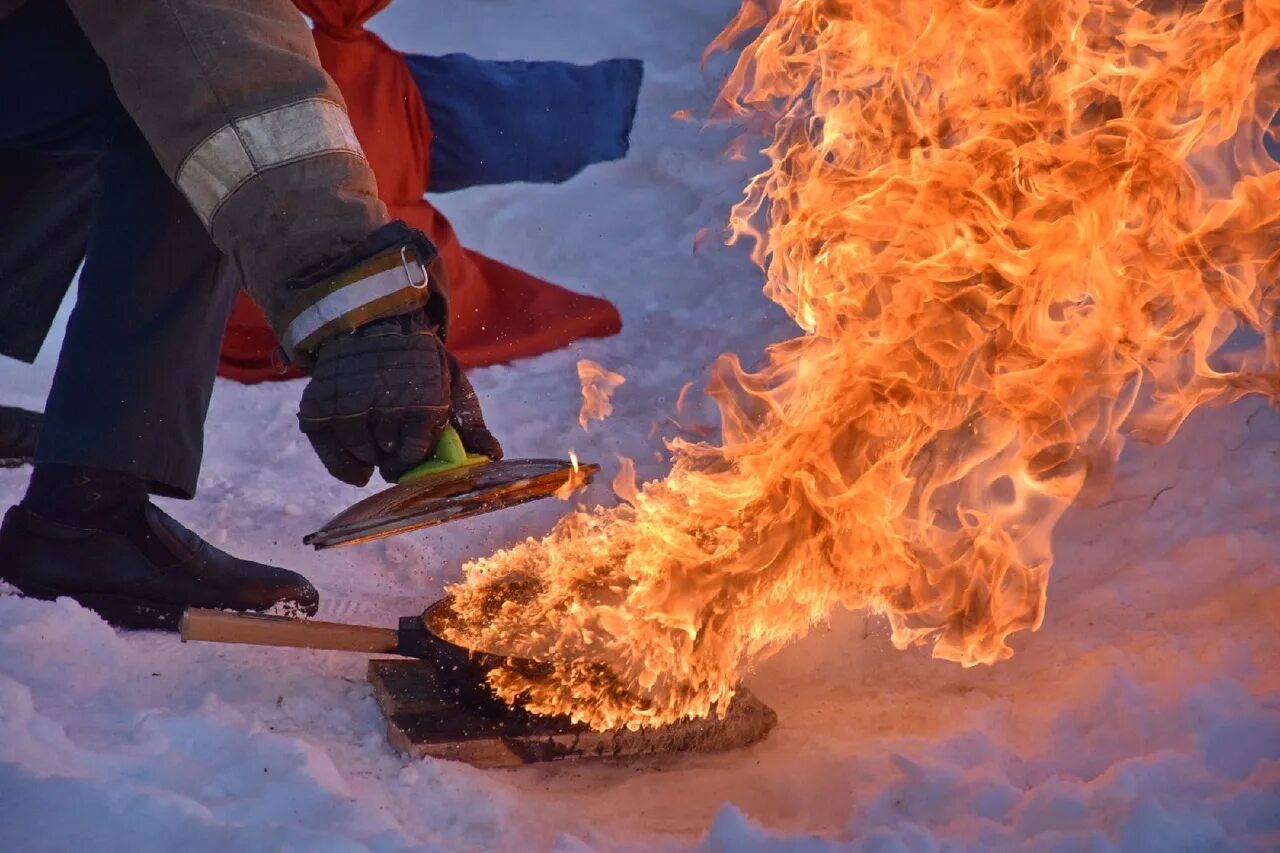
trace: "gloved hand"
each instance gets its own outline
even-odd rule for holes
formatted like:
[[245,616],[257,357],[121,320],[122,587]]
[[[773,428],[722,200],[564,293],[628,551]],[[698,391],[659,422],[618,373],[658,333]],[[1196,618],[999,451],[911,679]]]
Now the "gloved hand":
[[300,426],[328,471],[340,481],[359,486],[367,483],[375,466],[390,483],[431,456],[447,423],[453,423],[468,450],[499,459],[503,449],[485,425],[476,393],[421,311],[410,315],[379,320],[321,344],[312,377],[302,396],[299,413]]

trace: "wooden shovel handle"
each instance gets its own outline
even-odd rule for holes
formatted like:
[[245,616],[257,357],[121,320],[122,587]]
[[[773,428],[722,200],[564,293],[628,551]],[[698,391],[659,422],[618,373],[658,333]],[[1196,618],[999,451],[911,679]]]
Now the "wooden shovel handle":
[[369,653],[396,653],[398,646],[398,633],[395,629],[317,621],[307,621],[288,617],[233,613],[219,610],[188,608],[181,619],[180,630],[182,639],[228,643],[347,651]]

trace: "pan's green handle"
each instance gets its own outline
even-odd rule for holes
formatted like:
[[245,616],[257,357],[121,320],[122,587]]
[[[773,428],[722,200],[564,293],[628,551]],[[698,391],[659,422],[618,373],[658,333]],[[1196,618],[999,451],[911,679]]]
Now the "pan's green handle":
[[460,468],[472,466],[491,461],[489,457],[479,454],[470,453],[466,450],[458,433],[452,425],[447,425],[431,458],[402,475],[397,482],[402,485],[410,483],[428,476]]

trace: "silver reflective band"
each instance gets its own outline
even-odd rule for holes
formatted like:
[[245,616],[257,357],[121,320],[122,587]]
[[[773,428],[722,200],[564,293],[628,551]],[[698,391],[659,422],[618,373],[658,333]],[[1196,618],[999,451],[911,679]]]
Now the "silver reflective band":
[[[362,279],[333,292],[303,311],[290,323],[283,336],[282,345],[286,353],[292,354],[302,342],[329,324],[338,320],[364,306],[411,287],[419,289],[420,285],[407,276],[406,268],[396,266]],[[418,265],[423,271],[425,280],[425,269]]]
[[231,122],[210,135],[191,152],[178,169],[176,183],[206,225],[210,223],[221,204],[243,183],[265,170],[291,162],[325,154],[344,152],[363,157],[363,153],[344,109],[333,102],[321,99],[307,99]]

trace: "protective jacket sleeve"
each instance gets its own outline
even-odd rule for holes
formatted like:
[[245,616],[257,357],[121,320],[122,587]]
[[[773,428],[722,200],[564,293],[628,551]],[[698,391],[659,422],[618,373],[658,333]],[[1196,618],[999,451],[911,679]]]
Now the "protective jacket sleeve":
[[[390,220],[378,196],[374,175],[357,140],[338,89],[321,66],[307,24],[289,0],[68,0],[68,5],[109,72],[116,94],[147,140],[161,164],[207,227],[217,248],[232,259],[247,289],[265,312],[280,341],[299,340],[294,324],[320,301],[369,316],[358,281],[336,300],[331,287],[314,294],[296,289],[307,271],[328,266]],[[402,287],[376,288],[377,316],[402,313],[426,304],[430,293],[408,275]]]

